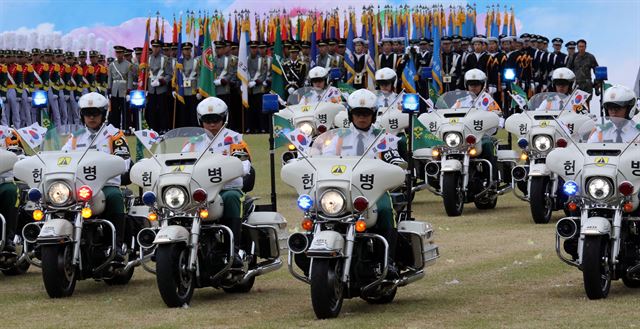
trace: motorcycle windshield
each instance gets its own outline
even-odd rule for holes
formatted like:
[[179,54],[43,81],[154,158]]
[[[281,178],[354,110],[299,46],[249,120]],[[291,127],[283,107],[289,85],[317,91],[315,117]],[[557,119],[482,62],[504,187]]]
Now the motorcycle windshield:
[[580,128],[578,133],[580,140],[580,142],[588,144],[623,144],[627,145],[640,142],[640,125],[634,121],[625,118],[611,117],[604,117],[597,120],[595,127],[591,126],[585,126]]
[[[383,152],[391,146],[388,142],[392,143],[395,141],[389,141],[388,138],[380,138],[383,133],[375,138],[367,138],[370,140],[364,143],[362,150],[358,150],[358,146],[356,142],[357,137],[352,135],[358,134],[353,129],[345,128],[337,128],[326,132],[318,136],[314,141],[308,153],[310,157],[329,156],[351,157],[362,158],[377,158],[378,152]],[[382,143],[386,145],[377,145]]]
[[160,141],[152,145],[150,150],[152,154],[156,155],[181,153],[204,152],[212,141],[214,137],[210,132],[200,127],[185,127],[171,130],[163,135],[160,139]]
[[441,109],[464,108],[471,108],[476,97],[473,93],[463,90],[457,90],[455,91],[450,91],[440,95],[435,105],[436,109]]
[[[35,152],[47,152],[72,151],[70,145],[72,144],[73,134],[78,134],[82,128],[73,130],[69,126],[51,127],[48,129],[35,124],[30,126],[21,128],[16,130],[24,145],[30,147]],[[102,128],[95,134],[94,139],[102,132]],[[92,140],[88,142],[94,142]]]
[[304,87],[298,89],[290,95],[287,99],[287,105],[299,105],[315,104],[319,102],[322,98],[323,94],[327,89],[318,89],[311,87]]
[[534,95],[528,102],[527,105],[527,111],[559,111],[563,109],[567,102],[568,96],[564,94],[553,92],[545,92]]

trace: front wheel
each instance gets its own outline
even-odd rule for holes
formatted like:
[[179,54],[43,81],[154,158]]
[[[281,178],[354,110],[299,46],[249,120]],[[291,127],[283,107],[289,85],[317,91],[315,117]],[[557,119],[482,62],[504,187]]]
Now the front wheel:
[[529,196],[530,200],[530,207],[533,220],[537,224],[545,224],[550,222],[553,210],[553,201],[549,195],[549,188],[551,185],[548,177],[531,177],[530,192]]
[[68,244],[64,245],[45,245],[41,247],[42,273],[44,285],[48,294],[52,298],[59,298],[71,296],[74,291],[77,279],[76,274],[76,267],[72,264],[73,252],[73,244]]
[[609,246],[609,240],[608,236],[585,236],[583,251],[583,261],[582,266],[584,286],[587,295],[589,299],[599,299],[607,297],[611,286],[611,274],[609,264],[610,253]]
[[156,277],[159,291],[163,300],[168,307],[180,307],[190,302],[194,291],[194,281],[193,272],[188,269],[189,249],[183,244],[168,244],[158,246],[156,253]]
[[341,280],[341,267],[342,261],[338,259],[319,259],[315,258],[312,262],[310,277],[311,277],[311,296],[313,309],[318,319],[334,318],[339,315],[343,301],[343,284]]
[[464,205],[464,194],[461,187],[462,183],[461,175],[458,173],[443,173],[442,186],[442,194],[445,210],[448,216],[460,216],[462,213]]

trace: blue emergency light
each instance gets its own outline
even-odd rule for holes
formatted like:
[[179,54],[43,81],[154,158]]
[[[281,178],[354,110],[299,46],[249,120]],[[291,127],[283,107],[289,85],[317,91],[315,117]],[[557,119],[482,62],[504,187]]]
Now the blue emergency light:
[[38,108],[42,108],[47,107],[48,101],[47,92],[43,90],[35,90],[32,94],[32,106]]
[[505,68],[503,74],[503,80],[509,82],[514,81],[516,77],[516,72],[514,68]]
[[313,202],[312,198],[308,195],[306,194],[304,194],[298,197],[297,203],[299,208],[304,211],[307,211],[312,208]]
[[568,196],[572,196],[577,194],[578,190],[578,184],[574,181],[568,181],[564,183],[563,188],[564,193]]
[[142,108],[145,106],[146,100],[146,96],[144,91],[142,90],[134,90],[130,92],[130,107],[135,108]]
[[419,112],[420,106],[420,98],[418,94],[404,94],[403,97],[402,103],[403,113],[414,113]]
[[607,67],[601,66],[599,66],[594,68],[595,74],[595,80],[599,80],[601,81],[608,80]]
[[273,113],[278,111],[279,109],[278,95],[268,93],[270,94],[264,94],[262,97],[262,112],[265,113]]
[[420,70],[420,79],[423,80],[429,79],[432,78],[432,69],[429,65],[428,67],[421,67]]
[[150,207],[155,205],[157,199],[155,193],[150,191],[148,191],[144,193],[142,197],[142,200],[145,205],[150,206]]

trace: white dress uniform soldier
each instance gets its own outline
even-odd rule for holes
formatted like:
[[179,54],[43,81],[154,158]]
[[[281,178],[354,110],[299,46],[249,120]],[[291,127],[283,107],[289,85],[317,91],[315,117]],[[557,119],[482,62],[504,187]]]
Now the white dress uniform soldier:
[[603,98],[603,106],[606,112],[608,118],[608,122],[597,126],[590,136],[588,142],[591,143],[624,143],[639,142],[637,137],[640,133],[640,124],[631,120],[637,112],[636,103],[637,99],[635,93],[630,89],[621,85],[615,85],[605,90]]
[[561,38],[555,38],[552,40],[552,44],[554,51],[550,54],[549,61],[550,69],[553,70],[566,66],[567,54],[561,52],[563,41]]
[[248,67],[249,79],[248,85],[249,89],[249,109],[244,117],[244,124],[245,130],[254,133],[258,133],[266,131],[267,128],[264,124],[262,109],[262,97],[267,91],[263,83],[266,79],[266,68],[265,58],[264,58],[258,54],[258,41],[249,41],[250,54],[247,62]]
[[[31,123],[30,112],[26,111],[21,111],[22,107],[19,100],[22,96],[23,67],[18,63],[14,52],[10,50],[5,50],[5,66],[3,70],[4,79],[3,86],[6,88],[4,98],[4,108],[2,112],[2,125],[7,125],[10,123],[16,128],[20,128],[28,125]],[[28,114],[30,118],[26,118]]]
[[129,129],[127,119],[123,120],[123,114],[126,118],[126,103],[129,99],[129,91],[133,89],[133,64],[124,59],[124,55],[125,47],[121,46],[114,46],[116,58],[108,67],[108,90],[110,97],[111,109],[109,115],[108,121],[116,127],[120,129]]
[[[81,116],[84,126],[73,134],[63,147],[62,151],[82,151],[88,148],[119,156],[125,159],[127,170],[131,168],[131,163],[129,149],[123,132],[111,125],[101,128],[104,124],[108,103],[107,98],[96,92],[91,92],[80,97],[79,102]],[[129,173],[120,176],[116,176],[108,180],[102,190],[105,196],[105,212],[101,215],[113,223],[115,230],[117,248],[115,261],[122,261],[124,254],[122,247],[124,243],[125,224],[124,199],[119,186],[130,184]]]
[[147,105],[145,109],[145,118],[151,129],[162,132],[168,129],[168,104],[171,103],[170,96],[169,87],[171,79],[171,72],[169,66],[170,59],[161,53],[162,42],[158,40],[151,41],[152,48],[152,52],[149,57],[148,70],[149,77],[147,82],[148,86]]
[[[377,70],[384,68],[389,68],[395,71],[397,67],[396,67],[398,60],[398,55],[392,51],[392,43],[391,39],[387,38],[382,38],[382,53],[378,56],[377,63]],[[374,40],[369,42],[376,42]]]
[[226,55],[225,48],[225,43],[222,41],[215,41],[216,49],[216,57],[214,69],[214,75],[216,78],[214,82],[216,92],[216,96],[224,102],[229,106],[230,102],[230,84],[231,76],[229,72],[230,68],[230,58]]
[[463,69],[465,73],[473,69],[478,69],[486,73],[487,69],[487,65],[490,57],[484,49],[487,43],[486,38],[482,37],[474,37],[471,41],[473,48],[473,52],[466,56],[466,60],[463,64]]
[[183,61],[181,65],[176,65],[176,73],[182,76],[182,87],[184,94],[184,104],[179,103],[179,108],[176,115],[176,127],[189,127],[197,125],[197,114],[196,109],[198,101],[202,99],[202,95],[198,93],[198,78],[200,61],[199,58],[194,58],[192,55],[193,44],[190,42],[186,42],[182,44],[182,51]]
[[441,64],[443,75],[443,90],[446,92],[457,89],[461,83],[462,77],[461,56],[453,51],[451,41],[449,37],[443,37],[441,40],[442,49],[441,60]]
[[353,41],[355,46],[354,61],[354,70],[355,74],[353,78],[353,88],[358,89],[364,88],[367,80],[366,70],[367,64],[367,51],[364,40],[360,38],[355,38]]

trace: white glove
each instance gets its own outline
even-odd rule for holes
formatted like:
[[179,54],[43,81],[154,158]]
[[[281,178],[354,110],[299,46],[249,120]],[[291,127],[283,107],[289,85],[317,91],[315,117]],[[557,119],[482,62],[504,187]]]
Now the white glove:
[[489,88],[488,86],[488,91],[490,94],[494,94],[497,90],[496,87],[490,86]]
[[59,96],[54,94],[53,97],[54,100],[56,100],[60,97]]
[[3,103],[7,102],[6,101],[6,97],[2,96],[4,97],[1,97]]
[[267,81],[263,81],[265,82],[262,82],[262,85],[266,87],[267,85],[268,87]]
[[160,84],[159,80],[156,79],[152,81],[150,85],[152,86],[150,87],[158,87]]
[[296,90],[292,87],[291,87],[287,90],[289,94],[293,94],[295,91]]
[[130,101],[130,95],[126,95],[125,97],[125,101],[128,102]]
[[172,96],[173,98],[177,98],[177,93],[174,91],[172,91]]
[[215,80],[214,81],[214,85],[216,86],[220,86],[221,84],[221,79],[217,79]]
[[80,97],[79,96],[75,96],[76,103],[78,101]]
[[499,119],[499,126],[500,128],[504,128],[505,119],[501,117]]
[[68,95],[64,95],[64,100],[67,101],[69,100],[70,96]]
[[27,99],[30,104],[32,101],[32,97],[28,97]]
[[249,82],[248,85],[249,88],[252,88],[256,86],[256,82],[252,80],[252,81]]
[[201,100],[202,99],[202,95],[200,93],[196,93],[196,95],[195,95],[197,100]]

